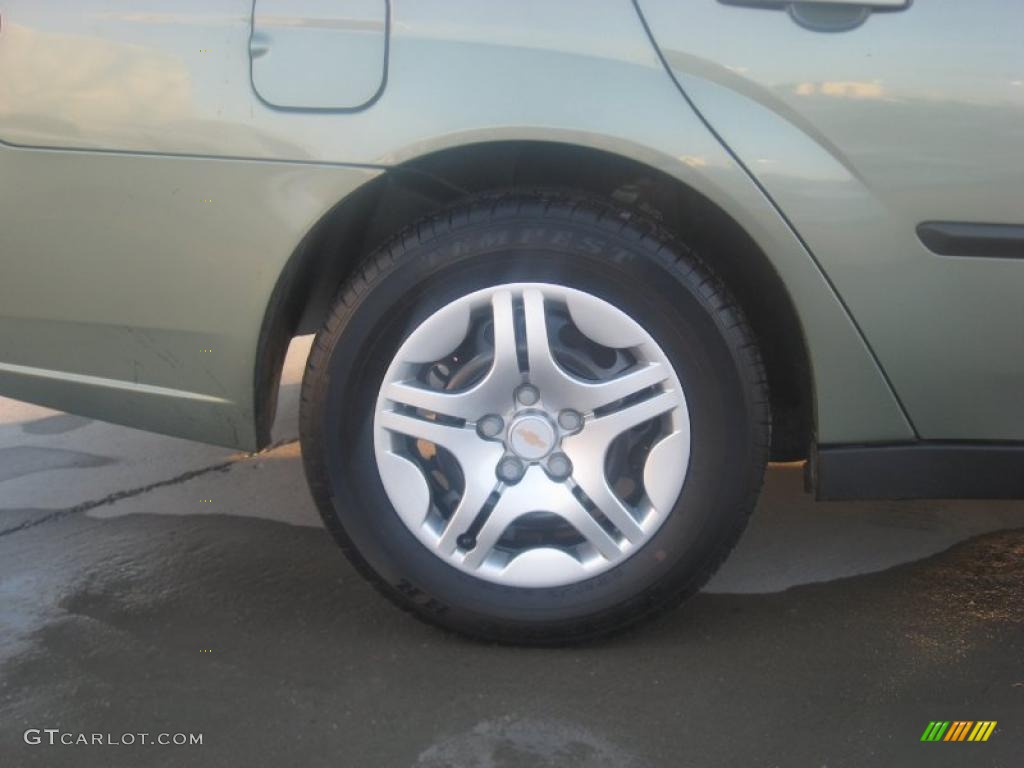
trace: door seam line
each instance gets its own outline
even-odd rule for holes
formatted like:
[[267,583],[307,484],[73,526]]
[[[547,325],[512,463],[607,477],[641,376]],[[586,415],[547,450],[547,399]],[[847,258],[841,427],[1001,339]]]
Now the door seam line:
[[805,250],[847,316],[864,345],[882,377],[916,440],[922,439],[903,401],[863,330],[846,302],[808,244],[789,218],[775,200],[693,102],[672,70],[659,45],[639,5],[639,0],[631,1],[648,38],[664,70],[693,112],[739,167],[764,196]]

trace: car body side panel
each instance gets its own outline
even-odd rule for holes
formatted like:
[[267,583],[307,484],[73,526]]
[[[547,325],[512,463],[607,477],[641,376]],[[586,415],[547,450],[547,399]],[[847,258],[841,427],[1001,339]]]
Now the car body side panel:
[[893,384],[921,439],[1022,441],[1024,427],[1024,259],[940,256],[927,250],[916,235],[916,225],[928,221],[1024,224],[1024,47],[1020,43],[1024,5],[993,0],[921,0],[900,13],[874,14],[861,28],[838,34],[821,34],[799,27],[784,13],[727,6],[711,0],[686,4],[665,0],[639,0],[647,22],[687,96],[783,210],[837,288]]
[[[13,279],[0,290],[0,363],[9,364],[0,381],[3,393],[160,431],[253,448],[253,382],[259,331],[272,287],[302,237],[325,210],[388,166],[468,143],[508,140],[541,140],[586,146],[628,157],[673,176],[718,204],[761,246],[791,292],[809,347],[816,397],[818,438],[829,443],[912,440],[914,432],[860,335],[821,272],[777,210],[691,109],[666,73],[631,4],[618,0],[484,4],[469,0],[393,1],[388,86],[376,103],[351,114],[273,110],[260,102],[249,85],[247,1],[154,0],[152,12],[134,17],[106,12],[93,0],[69,4],[55,0],[12,0],[8,19],[39,44],[59,34],[53,55],[69,46],[85,51],[113,46],[127,62],[154,56],[184,84],[170,93],[168,111],[155,123],[144,117],[146,95],[131,91],[114,68],[95,69],[93,88],[111,102],[131,102],[107,114],[83,102],[75,109],[62,109],[79,88],[59,80],[48,94],[15,97],[0,83],[0,174],[5,205],[0,205],[0,252]],[[135,385],[137,406],[124,409],[126,384]],[[222,365],[209,356],[207,341],[224,356]],[[209,47],[218,54],[205,60],[192,52]],[[34,65],[21,70],[43,88]],[[74,24],[54,9],[73,7]]]
[[284,263],[303,235],[341,198],[380,172],[359,168],[0,148],[0,251],[3,267],[0,283],[0,391],[9,396],[141,428],[245,449],[255,449],[253,376],[257,339],[264,310]]

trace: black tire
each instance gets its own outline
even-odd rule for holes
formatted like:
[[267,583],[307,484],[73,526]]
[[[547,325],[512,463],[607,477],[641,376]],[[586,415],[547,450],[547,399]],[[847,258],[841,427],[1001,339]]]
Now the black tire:
[[[556,644],[586,639],[620,629],[675,605],[699,589],[726,558],[745,526],[761,485],[770,442],[770,416],[764,371],[752,333],[728,293],[691,251],[639,215],[599,201],[534,193],[510,193],[471,200],[418,223],[366,259],[344,286],[313,346],[303,384],[301,411],[302,452],[309,485],[328,529],[360,572],[396,604],[427,621],[478,638],[513,643]],[[676,369],[691,412],[691,460],[682,493],[667,520],[639,551],[609,571],[571,586],[547,589],[503,587],[455,569],[421,545],[393,511],[377,472],[372,443],[373,408],[384,372],[402,341],[423,319],[456,298],[483,287],[518,281],[554,282],[580,288],[609,301],[636,319],[660,344]]]

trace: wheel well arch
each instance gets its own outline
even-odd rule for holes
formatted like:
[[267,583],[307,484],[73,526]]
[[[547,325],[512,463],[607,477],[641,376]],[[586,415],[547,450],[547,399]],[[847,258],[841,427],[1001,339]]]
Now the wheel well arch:
[[338,203],[319,220],[294,251],[273,290],[259,335],[255,376],[256,433],[261,447],[269,443],[282,366],[289,342],[296,335],[313,332],[321,326],[338,289],[362,259],[404,227],[461,198],[487,191],[517,187],[576,190],[594,194],[643,213],[695,250],[730,291],[746,315],[761,348],[770,389],[773,418],[772,459],[791,460],[807,457],[815,423],[812,375],[802,326],[787,288],[763,251],[737,222],[715,204],[683,182],[643,163],[604,151],[575,145],[532,141],[503,141],[446,149],[391,168]]

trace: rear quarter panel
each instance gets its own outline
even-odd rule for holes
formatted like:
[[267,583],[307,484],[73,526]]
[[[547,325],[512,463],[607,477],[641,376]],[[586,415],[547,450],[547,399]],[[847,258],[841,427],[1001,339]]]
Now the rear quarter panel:
[[917,0],[905,12],[873,14],[862,27],[827,35],[799,27],[785,13],[730,6],[711,0],[685,4],[667,0],[638,1],[675,76],[698,109],[782,209],[836,287],[888,375],[920,437],[932,439],[1024,441],[1024,260],[936,255],[916,235],[917,224],[930,221],[1024,224],[1024,50],[1019,32],[1024,28],[1024,4],[999,0]]
[[93,0],[77,4],[12,2],[4,35],[18,30],[68,65],[105,46],[123,50],[122,64],[156,59],[180,81],[156,121],[146,116],[145,99],[117,67],[95,69],[94,87],[108,102],[131,101],[110,113],[87,102],[70,111],[61,105],[78,97],[81,83],[44,80],[42,64],[7,63],[46,91],[45,97],[0,97],[0,196],[0,249],[8,277],[0,291],[0,389],[14,396],[162,432],[247,448],[256,447],[253,393],[259,330],[274,285],[302,237],[329,207],[388,167],[445,148],[489,140],[532,139],[585,145],[629,157],[676,177],[723,207],[761,245],[792,292],[810,348],[821,439],[837,442],[908,439],[913,434],[879,369],[821,272],[773,206],[687,105],[665,72],[631,4],[617,0],[484,4],[462,0],[393,1],[388,87],[373,105],[352,114],[271,109],[254,95],[249,82],[247,2],[156,2],[143,14],[112,13]]

